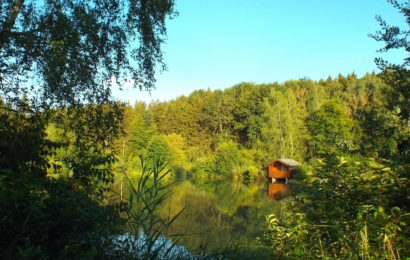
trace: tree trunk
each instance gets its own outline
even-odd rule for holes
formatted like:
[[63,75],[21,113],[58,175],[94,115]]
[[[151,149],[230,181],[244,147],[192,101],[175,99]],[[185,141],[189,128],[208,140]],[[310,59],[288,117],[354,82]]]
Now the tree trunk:
[[294,145],[293,140],[292,133],[290,133],[290,141],[291,151],[290,158],[293,158],[294,150]]
[[278,123],[277,125],[279,129],[280,139],[280,156],[281,158],[285,158],[284,155],[285,144],[284,143],[283,124],[281,114],[281,112],[278,108],[276,111],[277,113]]

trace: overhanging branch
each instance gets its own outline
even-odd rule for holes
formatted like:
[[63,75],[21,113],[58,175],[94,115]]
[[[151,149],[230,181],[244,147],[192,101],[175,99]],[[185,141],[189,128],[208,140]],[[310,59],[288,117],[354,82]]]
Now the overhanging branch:
[[15,24],[17,17],[20,12],[25,0],[13,0],[13,1],[10,7],[9,12],[5,21],[1,32],[0,33],[0,51],[3,49],[4,45],[8,40],[12,34],[11,31]]

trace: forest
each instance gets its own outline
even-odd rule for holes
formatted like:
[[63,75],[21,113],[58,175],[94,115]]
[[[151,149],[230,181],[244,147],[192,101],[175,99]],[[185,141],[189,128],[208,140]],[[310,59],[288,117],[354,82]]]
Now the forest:
[[127,168],[131,170],[134,159],[143,156],[153,156],[154,151],[164,151],[163,157],[169,162],[174,170],[184,172],[195,178],[210,179],[221,177],[231,177],[240,178],[246,172],[253,178],[257,177],[264,165],[276,158],[293,158],[302,162],[310,162],[318,158],[362,156],[362,158],[371,157],[379,161],[382,158],[393,158],[397,152],[397,145],[394,135],[386,136],[387,127],[382,128],[376,122],[383,122],[389,116],[383,108],[386,101],[382,93],[389,88],[378,75],[372,73],[358,79],[355,74],[322,80],[318,82],[306,79],[288,81],[282,84],[277,83],[260,85],[249,83],[241,83],[223,91],[199,90],[194,92],[187,97],[183,96],[168,102],[138,103],[133,106],[126,106],[124,116],[124,133],[115,141],[116,153],[120,154],[124,143],[126,159],[130,164]]
[[[406,233],[408,218],[408,155],[403,151],[405,131],[397,105],[390,104],[392,88],[382,80],[387,76],[371,73],[359,78],[353,74],[316,82],[306,79],[260,85],[249,83],[242,83],[223,91],[199,90],[171,101],[147,104],[141,103],[125,107],[124,122],[124,133],[116,141],[117,155],[124,149],[126,169],[129,175],[139,170],[140,158],[160,158],[168,163],[173,173],[203,183],[227,178],[244,182],[256,179],[263,174],[264,165],[277,158],[294,158],[304,163],[303,173],[298,177],[304,180],[297,189],[297,195],[283,203],[288,204],[289,209],[282,221],[272,214],[267,221],[268,230],[260,239],[280,252],[279,256],[302,257],[308,253],[313,257],[320,255],[327,257],[399,258],[401,254],[407,255],[408,241]],[[388,109],[389,103],[395,110]]]
[[[389,25],[379,16],[380,31],[370,36],[384,45],[382,52],[403,48],[407,55],[402,64],[394,64],[380,58],[374,59],[381,72],[370,72],[360,77],[354,73],[315,80],[306,78],[262,84],[243,82],[222,90],[201,89],[169,101],[128,104],[113,99],[108,79],[113,74],[119,79],[135,78],[134,87],[148,91],[155,86],[155,70],[159,67],[165,68],[161,50],[166,34],[166,20],[177,16],[173,0],[95,0],[89,1],[7,1],[0,3],[0,156],[0,258],[59,259],[74,258],[97,259],[249,259],[262,258],[285,259],[314,258],[337,259],[406,259],[410,255],[410,83],[408,31]],[[296,173],[291,196],[277,202],[275,210],[264,208],[258,214],[259,225],[246,233],[250,236],[228,242],[223,249],[206,248],[183,232],[184,223],[190,216],[183,213],[191,205],[182,197],[188,194],[198,204],[203,204],[197,213],[206,218],[210,208],[204,190],[208,190],[219,205],[215,226],[220,227],[240,210],[233,200],[251,201],[253,185],[265,179],[265,166],[277,158],[293,158],[303,165]],[[405,3],[389,0],[410,26],[410,7]],[[240,193],[222,185],[226,181],[250,192]],[[218,199],[224,192],[236,197],[227,202]],[[184,240],[191,240],[199,246],[186,246]],[[183,180],[190,180],[182,183],[183,191],[174,189]],[[173,212],[165,210],[163,205],[176,208]],[[132,41],[138,41],[137,47],[129,47]],[[245,225],[237,219],[236,225]]]

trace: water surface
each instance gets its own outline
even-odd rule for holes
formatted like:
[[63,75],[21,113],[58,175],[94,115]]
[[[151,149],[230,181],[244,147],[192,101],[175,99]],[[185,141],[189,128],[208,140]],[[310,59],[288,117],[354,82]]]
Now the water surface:
[[182,214],[172,223],[167,232],[170,236],[170,240],[175,235],[180,238],[180,243],[192,252],[209,252],[214,253],[223,251],[228,247],[233,245],[239,241],[242,243],[247,243],[253,240],[262,233],[265,226],[265,217],[270,214],[279,214],[281,205],[280,201],[276,200],[286,196],[289,192],[289,184],[281,183],[268,183],[264,180],[246,185],[239,182],[228,181],[224,181],[202,184],[197,184],[187,180],[177,184],[173,189],[171,195],[165,203],[161,206],[160,213],[163,218],[175,215],[181,210],[183,210]]

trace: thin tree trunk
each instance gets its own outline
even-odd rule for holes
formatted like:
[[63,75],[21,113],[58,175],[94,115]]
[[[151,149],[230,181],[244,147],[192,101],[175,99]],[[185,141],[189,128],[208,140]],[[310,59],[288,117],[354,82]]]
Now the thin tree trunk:
[[281,116],[281,112],[278,108],[276,111],[277,112],[278,124],[277,124],[279,128],[280,142],[280,157],[283,158],[284,158],[284,145],[283,128],[283,124]]
[[122,158],[123,156],[122,168],[121,181],[120,194],[121,202],[123,199],[123,179],[125,172],[125,138],[123,141]]
[[219,212],[218,219],[218,230],[222,229],[221,228],[221,219],[222,215],[220,210]]
[[[289,131],[289,135],[291,150],[290,158],[293,158],[294,150],[294,145],[292,131],[294,130],[290,128],[295,127],[295,121],[291,111],[292,111],[289,99],[289,96],[287,102],[288,112],[288,117],[290,121],[287,122]],[[294,113],[297,111],[293,111]]]
[[290,158],[293,158],[294,150],[294,146],[292,133],[290,133],[290,139],[291,151]]

